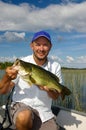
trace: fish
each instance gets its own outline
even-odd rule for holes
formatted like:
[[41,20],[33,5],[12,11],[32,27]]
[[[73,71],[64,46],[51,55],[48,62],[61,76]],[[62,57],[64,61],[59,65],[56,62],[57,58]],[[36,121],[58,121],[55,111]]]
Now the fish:
[[16,60],[13,65],[16,70],[17,68],[18,72],[18,73],[23,80],[27,82],[31,87],[33,83],[34,84],[38,86],[44,86],[49,87],[47,88],[54,91],[58,91],[58,94],[59,92],[63,101],[65,98],[65,96],[67,96],[71,94],[71,93],[70,89],[66,87],[60,83],[59,84],[59,79],[56,75],[51,72],[47,70],[46,70],[40,66],[36,65],[32,63],[26,62],[20,59],[16,59]]

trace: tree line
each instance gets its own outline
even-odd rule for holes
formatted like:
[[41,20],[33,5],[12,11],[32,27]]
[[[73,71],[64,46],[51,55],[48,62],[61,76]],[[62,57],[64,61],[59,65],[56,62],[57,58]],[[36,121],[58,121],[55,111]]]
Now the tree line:
[[0,69],[5,69],[9,66],[12,66],[14,64],[11,62],[0,62]]

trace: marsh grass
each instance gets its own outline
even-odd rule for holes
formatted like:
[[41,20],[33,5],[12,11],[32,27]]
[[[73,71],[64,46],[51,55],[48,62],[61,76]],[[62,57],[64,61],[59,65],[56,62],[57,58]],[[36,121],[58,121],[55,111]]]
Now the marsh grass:
[[63,101],[59,98],[58,100],[54,101],[53,102],[54,105],[57,105],[58,104],[65,107],[74,109],[80,111],[86,112],[86,100],[85,102],[86,96],[86,69],[62,69],[62,74],[63,82],[64,86],[66,86],[71,90],[72,94],[70,96],[66,97],[64,101]]

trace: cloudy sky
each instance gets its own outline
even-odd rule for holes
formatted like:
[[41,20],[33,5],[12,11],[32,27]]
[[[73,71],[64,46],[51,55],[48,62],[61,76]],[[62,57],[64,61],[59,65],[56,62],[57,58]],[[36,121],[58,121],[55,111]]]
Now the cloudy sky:
[[61,64],[61,66],[71,67],[86,68],[86,0],[35,0],[0,0],[0,61],[6,61],[10,60],[10,61],[18,57],[28,56],[26,55],[32,54],[32,52],[29,45],[34,32],[41,30],[44,30],[50,33],[52,39],[52,43],[53,45],[51,51],[49,55],[51,57],[57,61]]

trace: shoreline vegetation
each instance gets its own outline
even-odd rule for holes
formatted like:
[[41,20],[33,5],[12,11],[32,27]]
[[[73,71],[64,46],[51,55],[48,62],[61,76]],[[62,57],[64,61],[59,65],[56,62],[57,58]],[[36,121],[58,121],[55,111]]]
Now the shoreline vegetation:
[[[13,62],[0,62],[0,70],[3,70],[7,68],[8,66],[12,66],[13,64]],[[74,68],[66,67],[61,67],[62,69],[63,70],[67,69],[72,70],[70,69],[75,70],[86,70],[86,68]]]
[[9,66],[12,66],[13,64],[13,62],[0,62],[0,70],[4,70],[5,69]]

